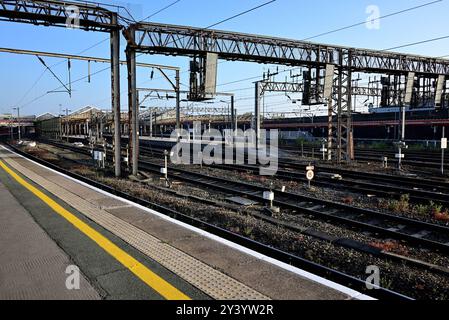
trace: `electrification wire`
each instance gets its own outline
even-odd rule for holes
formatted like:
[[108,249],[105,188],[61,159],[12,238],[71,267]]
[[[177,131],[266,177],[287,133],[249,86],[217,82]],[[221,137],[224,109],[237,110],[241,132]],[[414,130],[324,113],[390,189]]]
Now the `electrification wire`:
[[[260,8],[261,8],[267,5],[276,1],[278,0],[272,0],[242,12],[231,17],[220,21],[209,26],[203,29],[207,29],[230,20],[236,18]],[[23,108],[47,95],[49,93],[48,92],[44,94],[43,94],[24,104],[22,107]],[[110,67],[106,67],[90,75],[92,76],[100,73],[110,69]],[[72,81],[72,84],[76,83],[89,77],[90,76],[85,76]],[[62,86],[52,90],[50,91],[56,91],[62,88]],[[142,55],[145,53],[140,53],[142,54],[137,55],[137,57]]]
[[20,99],[14,106],[17,107],[28,95],[36,86],[42,78],[47,71],[47,69],[46,67],[43,71],[32,85],[25,93]]
[[[407,44],[382,50],[383,51],[387,51],[396,49],[401,48],[403,48],[420,44],[427,43],[435,41],[443,40],[444,39],[449,38],[449,36],[442,36],[444,37],[440,37],[421,41]],[[260,78],[260,76],[258,77],[253,77],[235,81],[233,81],[230,83],[216,85],[219,86],[226,85],[228,84],[241,82],[250,80],[258,78]],[[221,21],[210,26],[209,26],[205,28],[209,28],[230,20],[232,18],[228,18]],[[276,0],[274,0],[266,3],[257,7],[252,10],[251,9],[244,12],[246,13],[255,10],[255,9],[273,2]],[[421,7],[425,6],[425,5],[421,5],[423,6],[420,6],[404,10],[401,11],[401,13],[409,11],[413,9],[418,9],[416,8]],[[96,74],[109,69],[109,67],[104,69],[103,69],[95,73]],[[294,68],[292,69],[288,69],[280,72],[286,72],[290,70],[298,69],[300,68]],[[436,1],[426,4],[427,5],[429,5],[437,2],[441,2],[442,0],[438,1]],[[243,13],[234,16],[232,17],[237,17],[242,15]],[[86,78],[87,77],[83,77],[82,79]],[[394,14],[398,14],[400,13],[396,13]],[[385,18],[386,16],[382,17]],[[334,32],[336,32],[335,29]],[[390,16],[392,15],[387,15]]]
[[[374,18],[368,21],[369,22],[379,21],[379,20],[394,16],[411,11],[432,5],[438,3],[442,2],[444,0],[435,0],[437,1],[433,1],[409,8],[395,12],[376,18]],[[361,22],[350,25],[333,30],[321,33],[307,38],[303,39],[303,41],[307,41],[313,39],[327,35],[342,31],[359,26],[364,25],[368,22],[366,21],[362,21],[364,22]]]
[[[203,28],[201,29],[205,30],[223,23],[231,20],[248,13],[256,10],[274,2],[278,0],[272,0],[242,12],[231,17],[227,18]],[[148,17],[143,20],[145,20],[170,7],[175,4],[182,0],[178,0],[158,11]],[[161,79],[163,78],[162,76],[151,80],[156,80]],[[188,70],[186,71],[180,73],[180,74],[184,74],[189,72]],[[222,61],[217,64],[219,64],[227,62],[228,61]],[[136,58],[144,54],[145,53],[140,53]],[[186,85],[181,83],[182,86],[189,87]],[[180,40],[186,37],[187,36],[184,36],[179,39]],[[169,43],[168,44],[174,43],[173,42],[173,41]]]
[[424,40],[416,42],[410,43],[403,45],[393,47],[381,50],[382,51],[389,51],[407,47],[413,46],[421,44],[443,40],[449,38],[449,35],[445,35],[447,36],[443,36],[435,38]]
[[[21,108],[23,108],[36,101],[42,98],[47,95],[52,91],[56,91],[65,87],[61,86],[60,86],[43,94],[24,104],[23,104]],[[93,76],[103,72],[110,69],[110,67],[106,67],[106,68],[101,69],[89,75],[91,76]],[[77,83],[83,80],[88,78],[90,76],[88,75],[87,75],[72,81],[71,84]]]
[[[144,22],[149,19],[164,11],[168,9],[176,4],[182,0],[177,0],[173,2],[155,12],[151,14],[143,19],[139,21],[139,23]],[[111,97],[108,97],[106,98],[98,101],[103,101],[110,98]],[[148,82],[150,81],[146,81],[146,82],[140,84],[143,84]],[[187,86],[185,85],[181,83],[181,85]],[[136,57],[143,55],[141,54]],[[161,76],[160,78],[162,78]],[[156,80],[155,78],[154,80]],[[120,93],[122,93],[121,91]]]
[[272,0],[247,10],[237,14],[233,16],[220,21],[211,25],[210,25],[204,29],[208,29],[214,27],[223,23],[231,20],[246,14],[261,8],[266,6],[277,1],[278,0]]
[[[47,69],[46,68],[33,84],[26,92],[21,98],[15,105],[16,108],[29,94],[39,82],[42,78],[45,73],[46,73]],[[86,52],[103,43],[108,40],[109,40],[109,36],[108,38],[102,40],[94,44],[83,50],[76,54],[81,54]],[[49,68],[53,68],[65,62],[64,61],[64,60],[51,65]],[[48,92],[45,95],[50,93]]]
[[143,22],[149,19],[166,10],[173,6],[181,1],[182,0],[177,0],[173,2],[157,11],[153,13],[138,22]]
[[[16,106],[22,102],[29,93],[35,87],[47,70],[46,68],[43,73],[38,77],[38,79],[25,94],[15,105]],[[126,10],[131,17],[133,16],[129,13],[129,12],[125,7],[121,6],[112,5],[98,2],[75,0],[76,1],[82,3],[87,3],[99,5],[110,6],[118,8],[122,8]],[[83,50],[76,54],[81,54],[86,52],[111,39],[108,37],[94,44]],[[141,21],[139,22],[142,22],[150,18],[167,9],[177,3],[181,1],[182,0],[177,0],[169,5],[157,11]],[[65,61],[60,61],[50,66],[49,68],[52,68],[57,66],[63,63]],[[135,22],[136,22],[133,17],[134,23]]]

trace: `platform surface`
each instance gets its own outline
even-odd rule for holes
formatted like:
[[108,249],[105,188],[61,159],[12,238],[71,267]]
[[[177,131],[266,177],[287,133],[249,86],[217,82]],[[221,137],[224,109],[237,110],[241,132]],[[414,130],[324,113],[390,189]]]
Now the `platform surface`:
[[[248,299],[331,300],[356,299],[361,297],[358,293],[311,279],[307,275],[295,273],[241,251],[237,248],[218,241],[152,211],[87,186],[5,150],[0,145],[0,202],[5,210],[0,210],[0,299],[186,299]],[[67,276],[66,272],[67,265],[76,265],[81,271],[80,290],[69,290],[65,287]]]
[[66,269],[73,263],[64,251],[43,231],[26,210],[0,181],[0,202],[2,206],[0,217],[0,270],[0,299],[100,299],[99,295],[83,276],[80,277],[80,290],[67,290],[65,283],[67,278]]

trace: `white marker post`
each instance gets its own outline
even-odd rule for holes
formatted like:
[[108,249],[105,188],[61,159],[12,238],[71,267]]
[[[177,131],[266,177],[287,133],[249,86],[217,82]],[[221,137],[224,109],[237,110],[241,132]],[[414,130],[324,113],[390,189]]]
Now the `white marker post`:
[[167,187],[169,186],[168,175],[168,156],[169,154],[167,150],[164,150],[164,168],[161,168],[161,174],[163,174],[165,179],[165,183]]
[[388,167],[388,157],[382,157],[383,168],[387,169]]
[[310,165],[306,167],[306,177],[308,181],[308,188],[311,189],[311,181],[313,180],[314,176],[314,166]]
[[322,159],[323,161],[326,160],[326,152],[329,150],[326,148],[327,140],[328,139],[323,139],[322,142],[322,146],[320,150],[322,153]]
[[270,209],[271,208],[273,207],[274,195],[274,191],[273,193],[270,189],[270,191],[265,191],[263,192],[263,196],[264,200],[265,200],[269,201],[270,205]]
[[405,155],[402,151],[402,149],[408,149],[408,147],[404,141],[400,141],[396,143],[395,143],[398,149],[398,153],[396,155],[395,153],[395,158],[398,159],[398,170],[401,171],[402,169],[402,160],[405,159]]

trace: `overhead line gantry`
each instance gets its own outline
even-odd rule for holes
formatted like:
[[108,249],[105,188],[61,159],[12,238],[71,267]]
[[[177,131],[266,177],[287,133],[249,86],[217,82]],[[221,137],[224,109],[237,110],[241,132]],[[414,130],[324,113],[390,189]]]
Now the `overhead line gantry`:
[[[405,95],[402,102],[406,105],[410,103],[413,86],[412,80],[416,76],[436,78],[438,83],[435,101],[440,101],[449,75],[449,60],[391,52],[330,45],[280,38],[263,36],[218,30],[154,23],[138,23],[129,25],[126,33],[133,36],[128,38],[128,50],[143,53],[172,55],[206,59],[207,55],[215,55],[215,58],[233,61],[245,61],[270,64],[278,64],[290,66],[301,66],[316,70],[316,75],[323,74],[322,89],[321,93],[323,101],[328,105],[329,124],[328,139],[329,161],[333,156],[339,162],[345,160],[350,162],[352,151],[352,91],[352,76],[353,72],[376,73],[403,76],[407,77]],[[259,104],[255,103],[255,114],[260,116]],[[260,132],[260,121],[256,121],[256,131]]]

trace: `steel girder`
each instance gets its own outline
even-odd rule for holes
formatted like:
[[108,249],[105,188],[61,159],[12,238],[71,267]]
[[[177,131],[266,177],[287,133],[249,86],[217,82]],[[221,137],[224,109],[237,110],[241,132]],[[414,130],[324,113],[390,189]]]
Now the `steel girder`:
[[[347,51],[340,57],[339,66],[333,68],[329,68],[330,65],[326,66],[325,79],[325,83],[332,83],[332,90],[325,88],[326,93],[324,98],[328,101],[328,131],[327,152],[329,161],[335,159],[339,164],[343,161],[350,162],[353,158],[353,139],[352,116],[352,95],[353,91],[352,80],[352,70],[351,66],[352,56],[352,51]],[[348,66],[343,67],[344,61],[347,61]]]
[[205,113],[211,115],[224,115],[227,113],[227,109],[224,107],[217,107],[197,106],[184,106],[186,107],[181,107],[181,111],[186,115],[197,115],[203,113]]
[[351,94],[353,95],[370,97],[374,96],[374,97],[382,95],[381,94],[381,89],[369,87],[358,87],[352,86],[351,89]]
[[81,29],[107,32],[120,27],[112,18],[116,13],[101,7],[77,2],[61,1],[43,1],[21,0],[0,0],[0,20],[33,24],[38,25],[67,27],[67,21],[71,21],[73,12],[72,10],[75,6],[77,10],[77,21]]
[[[304,92],[304,83],[300,82],[301,83],[283,82],[269,82],[262,81],[260,84],[260,94],[262,95],[266,92]],[[364,96],[368,97],[375,96],[380,96],[382,90],[377,88],[365,87],[351,86],[351,95]],[[334,94],[338,94],[338,87],[334,85],[332,89]],[[323,85],[320,85],[319,92],[323,92]]]
[[130,25],[136,30],[136,42],[134,43],[136,50],[143,52],[190,56],[197,55],[203,55],[207,52],[218,54],[220,59],[289,65],[323,66],[327,64],[333,64],[343,68],[351,67],[352,71],[388,73],[398,73],[405,74],[409,72],[414,72],[418,74],[442,74],[449,75],[449,60],[397,53],[353,48],[313,43],[309,42],[224,31],[154,23],[142,23]]
[[260,96],[263,96],[265,92],[302,92],[304,91],[304,84],[302,83],[286,82],[277,82],[265,81],[261,81],[260,84]]

